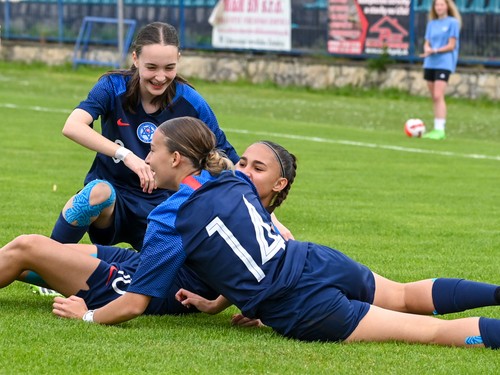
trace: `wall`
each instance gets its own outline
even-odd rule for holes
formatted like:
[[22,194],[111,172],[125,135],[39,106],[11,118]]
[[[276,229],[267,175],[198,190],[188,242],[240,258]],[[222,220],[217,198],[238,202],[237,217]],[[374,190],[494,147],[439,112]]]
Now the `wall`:
[[[327,58],[288,57],[267,55],[225,54],[184,51],[180,60],[179,73],[188,78],[198,78],[214,82],[244,80],[255,83],[272,82],[284,86],[293,85],[319,89],[341,87],[345,86],[393,88],[408,92],[414,95],[428,95],[420,64],[396,65],[389,65],[386,71],[382,72],[368,69],[365,62],[339,61]],[[459,67],[456,73],[451,75],[447,95],[474,99],[482,97],[500,101],[500,71],[482,68]],[[0,48],[0,60],[33,62],[39,61],[54,65],[72,62],[73,47],[44,44],[16,44],[4,41]],[[113,52],[108,50],[95,50],[87,58],[113,62],[114,57]]]

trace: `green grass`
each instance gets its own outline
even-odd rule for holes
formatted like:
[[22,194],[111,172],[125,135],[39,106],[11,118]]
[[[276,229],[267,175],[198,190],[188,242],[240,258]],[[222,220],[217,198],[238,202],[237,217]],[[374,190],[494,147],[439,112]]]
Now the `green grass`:
[[[500,284],[500,191],[499,186],[500,152],[500,106],[491,101],[448,100],[448,139],[442,142],[407,138],[403,131],[404,120],[417,116],[430,125],[432,117],[430,99],[410,96],[401,92],[345,89],[334,91],[313,91],[296,88],[277,88],[272,85],[216,84],[196,81],[195,86],[212,106],[229,139],[240,154],[249,143],[263,138],[281,143],[299,158],[298,176],[287,201],[276,213],[298,239],[313,241],[335,247],[387,277],[400,281],[407,281],[438,276],[461,277]],[[51,315],[51,300],[31,295],[27,286],[17,282],[0,291],[0,374],[109,373],[303,374],[307,373],[448,374],[493,373],[500,365],[498,353],[490,350],[449,348],[398,343],[334,344],[304,343],[282,338],[267,329],[242,329],[228,325],[233,308],[217,316],[163,317],[142,317],[119,326],[107,327],[60,319]],[[84,98],[103,70],[86,68],[73,71],[68,67],[50,67],[0,62],[0,167],[0,245],[23,233],[39,233],[48,235],[64,203],[79,188],[93,158],[93,153],[62,137],[61,130],[67,115]],[[500,309],[491,307],[449,316],[476,316],[500,317]]]

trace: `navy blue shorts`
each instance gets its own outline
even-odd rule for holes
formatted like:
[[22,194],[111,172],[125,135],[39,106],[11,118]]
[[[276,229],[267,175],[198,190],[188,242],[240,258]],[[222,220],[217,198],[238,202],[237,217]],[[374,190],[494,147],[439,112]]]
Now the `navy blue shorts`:
[[[266,301],[258,308],[263,314],[261,320],[285,336],[306,341],[343,341],[351,334],[368,311],[373,302],[375,290],[375,280],[372,272],[365,266],[355,261],[338,251],[324,246],[312,244],[309,248],[305,266],[302,274],[296,286],[285,297],[275,301]],[[290,320],[295,322],[290,325]]]
[[[98,250],[97,254],[97,258],[101,260],[97,268],[88,279],[89,290],[86,291],[80,290],[76,295],[84,299],[89,309],[95,309],[101,307],[114,300],[126,292],[139,263],[140,257],[139,253],[131,249],[127,249],[111,246],[96,245]],[[213,299],[217,298],[219,294],[214,291],[199,279],[196,274],[184,265],[179,271],[169,292],[166,298],[159,298],[153,297],[144,314],[164,315],[167,314],[185,314],[199,311],[194,308],[186,308],[175,299],[175,294],[180,288],[184,288],[194,292],[208,299]]]
[[424,80],[428,81],[433,82],[438,80],[448,82],[451,72],[452,71],[440,69],[424,69]]
[[108,245],[112,245],[124,242],[130,244],[135,250],[141,250],[147,225],[147,217],[151,211],[166,199],[168,198],[168,193],[155,199],[146,200],[123,189],[118,188],[114,186],[116,196],[113,225],[104,229],[97,228],[91,225],[88,231],[89,237],[93,243]]

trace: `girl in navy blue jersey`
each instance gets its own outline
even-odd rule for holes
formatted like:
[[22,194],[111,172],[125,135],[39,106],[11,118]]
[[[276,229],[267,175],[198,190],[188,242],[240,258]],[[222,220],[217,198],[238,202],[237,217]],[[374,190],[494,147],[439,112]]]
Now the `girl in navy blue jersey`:
[[[108,245],[124,242],[138,250],[141,248],[149,212],[172,193],[166,189],[157,189],[151,169],[144,160],[149,151],[152,137],[158,125],[172,118],[190,116],[198,118],[207,124],[216,137],[218,147],[226,152],[227,156],[235,163],[239,160],[237,153],[227,140],[207,102],[176,72],[180,56],[178,35],[174,27],[164,23],[155,22],[146,26],[140,30],[135,40],[132,51],[133,64],[130,69],[112,71],[101,77],[88,95],[69,116],[63,128],[63,134],[84,147],[98,152],[84,182],[85,187],[66,203],[50,237],[62,243],[78,243],[87,231],[93,243]],[[101,134],[93,129],[93,123],[101,117]]]
[[[53,240],[36,237],[20,237],[0,250],[0,286],[8,285],[25,269],[31,269],[41,274],[48,284],[68,295],[75,291],[82,297],[54,298],[53,312],[58,316],[108,324],[123,322],[144,313],[153,299],[167,298],[180,270],[194,272],[207,286],[221,294],[214,302],[182,289],[176,295],[184,305],[197,307],[201,311],[215,313],[234,303],[248,319],[258,319],[284,336],[310,341],[386,341],[391,340],[459,346],[474,346],[496,348],[500,347],[500,320],[484,318],[471,318],[444,320],[422,315],[450,313],[483,306],[498,305],[500,301],[500,286],[446,278],[402,284],[383,278],[336,250],[316,244],[291,240],[285,241],[272,225],[270,213],[284,201],[295,177],[296,167],[295,157],[271,142],[262,142],[252,146],[245,152],[239,163],[240,172],[227,171],[228,162],[215,150],[215,137],[199,119],[181,118],[165,122],[154,135],[147,161],[155,175],[157,186],[177,191],[150,213],[143,247],[131,281],[119,261],[101,270],[97,259],[93,265],[73,269],[70,251],[59,249]],[[125,284],[130,285],[119,297],[97,309],[89,309],[84,300],[90,300],[97,285],[111,289]],[[70,268],[71,280],[67,281]]]

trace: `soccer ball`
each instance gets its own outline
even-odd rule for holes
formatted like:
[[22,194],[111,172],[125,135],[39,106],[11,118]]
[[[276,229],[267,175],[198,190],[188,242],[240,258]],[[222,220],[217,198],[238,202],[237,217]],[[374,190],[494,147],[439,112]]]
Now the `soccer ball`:
[[425,125],[422,120],[418,119],[410,119],[406,121],[404,129],[407,136],[412,137],[420,137],[424,134],[426,130]]

